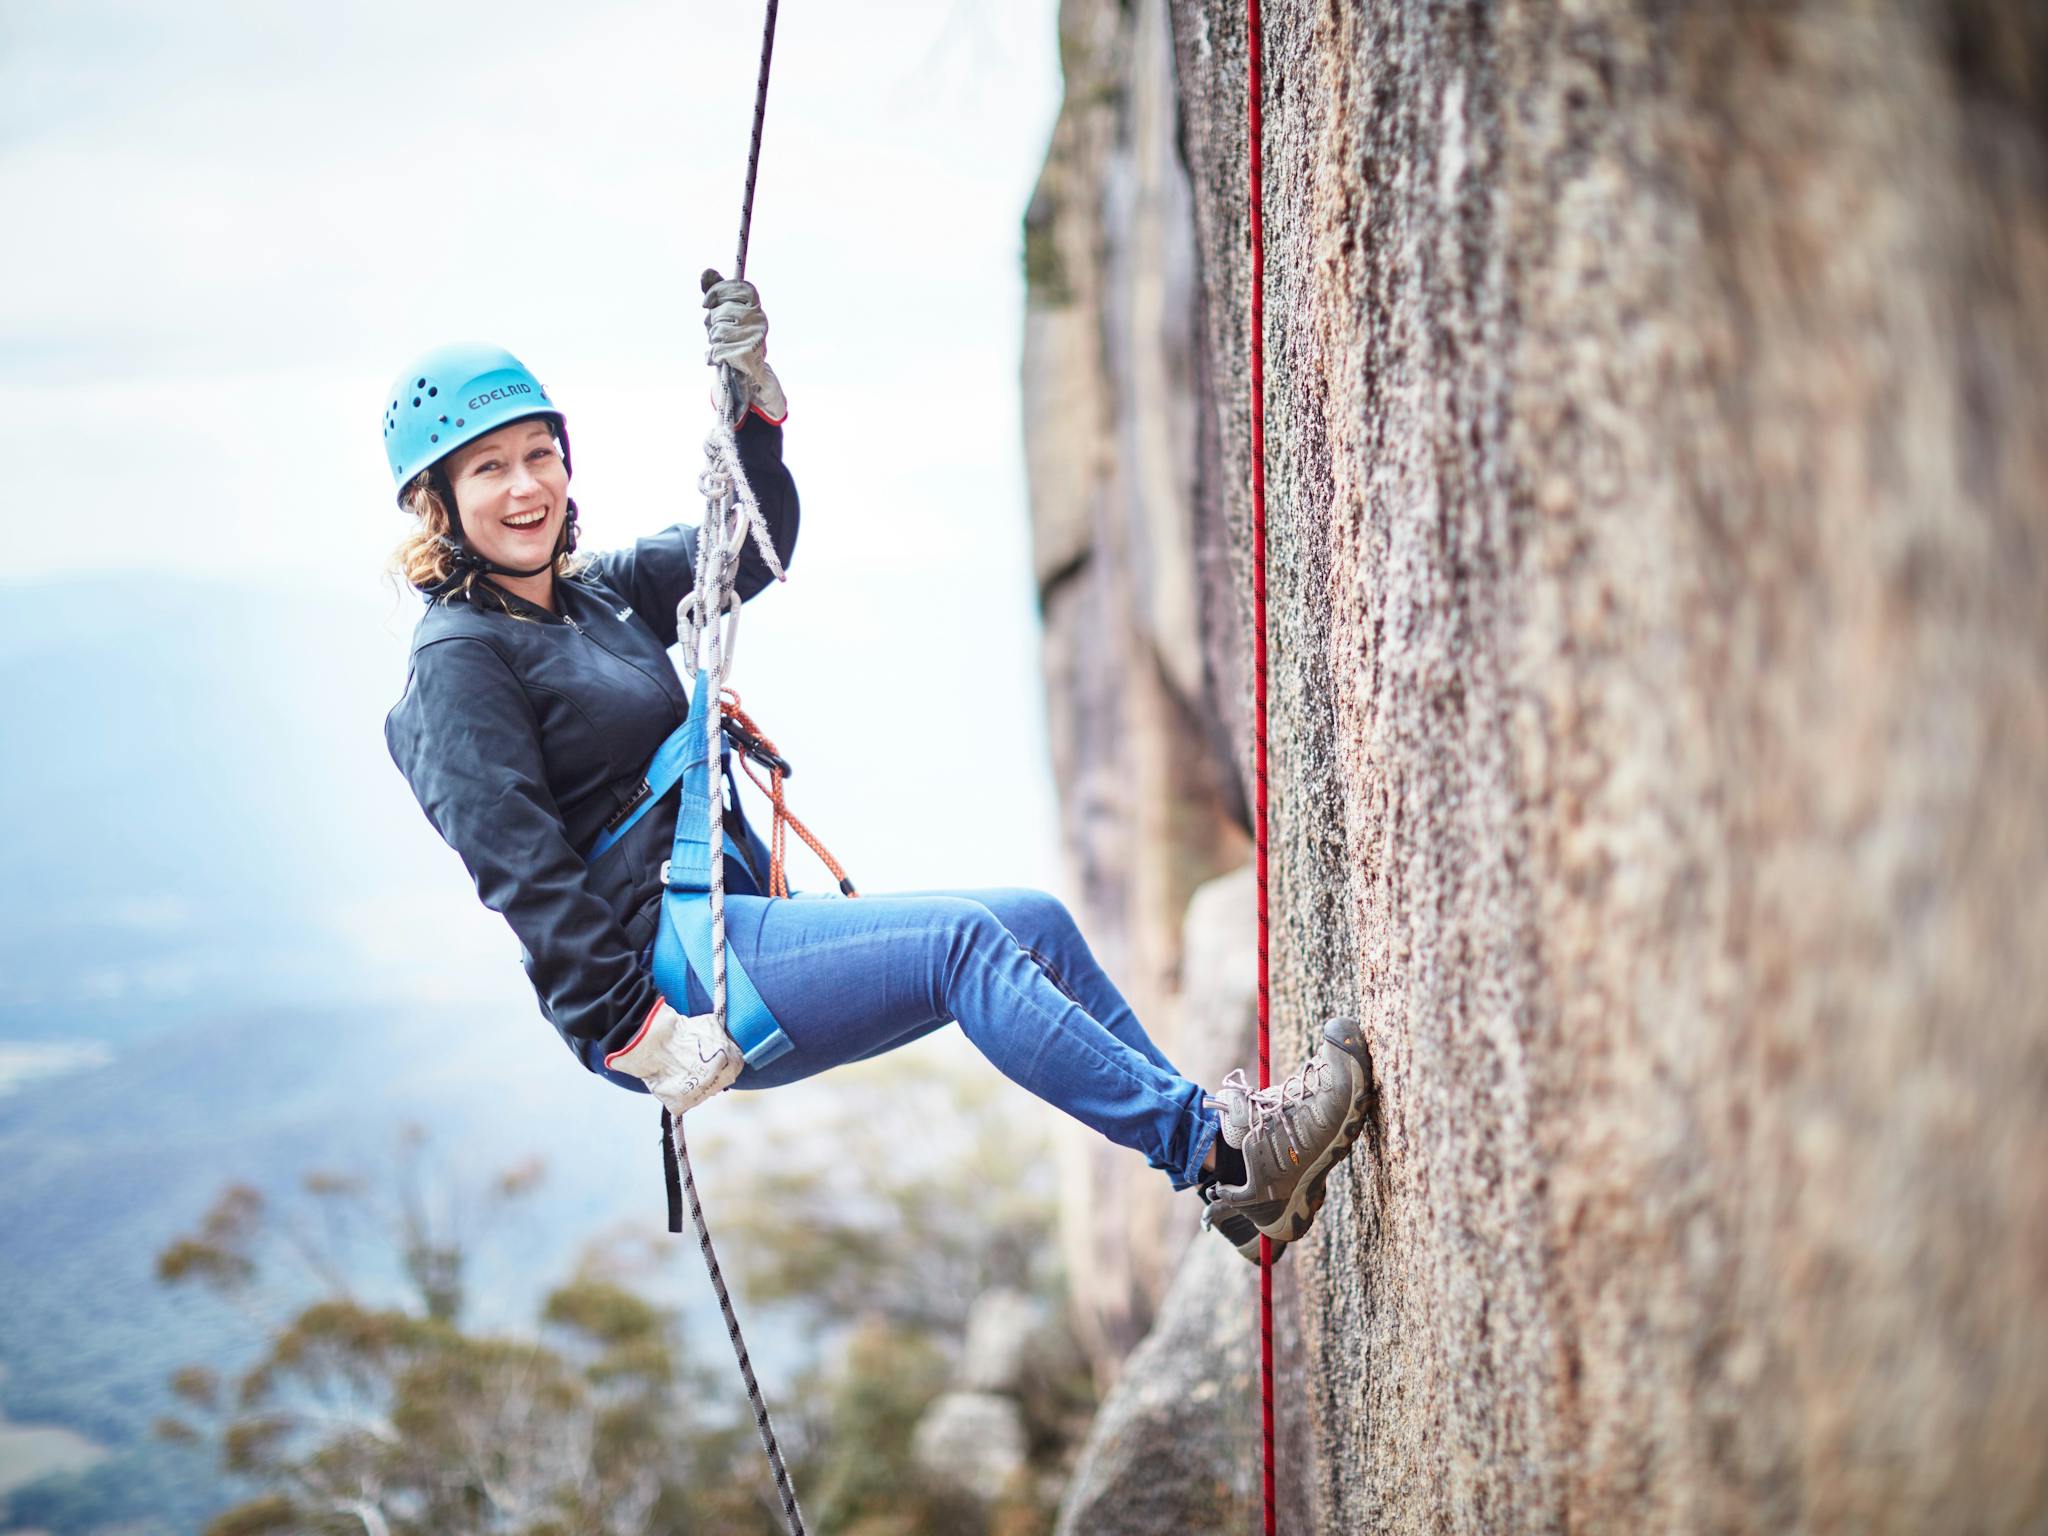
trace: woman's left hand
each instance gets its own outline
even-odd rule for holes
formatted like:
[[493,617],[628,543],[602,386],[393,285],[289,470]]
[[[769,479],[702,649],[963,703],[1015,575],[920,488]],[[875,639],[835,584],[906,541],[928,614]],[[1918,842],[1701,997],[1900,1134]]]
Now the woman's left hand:
[[743,1054],[711,1014],[683,1016],[658,999],[630,1044],[606,1057],[605,1067],[638,1077],[678,1119],[709,1097],[727,1088],[745,1067]]
[[740,380],[745,397],[740,406],[757,406],[764,416],[778,424],[787,416],[787,398],[764,354],[768,325],[754,285],[744,280],[718,280],[716,272],[709,272],[703,301],[708,342],[707,363],[730,367]]

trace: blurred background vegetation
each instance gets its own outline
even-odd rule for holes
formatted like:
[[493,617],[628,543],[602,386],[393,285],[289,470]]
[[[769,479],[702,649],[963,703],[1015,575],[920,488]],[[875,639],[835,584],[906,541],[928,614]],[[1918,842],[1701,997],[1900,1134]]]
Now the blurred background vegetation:
[[[474,1294],[478,1270],[529,1235],[525,1217],[548,1180],[538,1159],[477,1179],[416,1129],[383,1154],[346,1168],[308,1167],[281,1193],[230,1183],[193,1227],[157,1252],[156,1274],[213,1349],[173,1369],[153,1451],[122,1474],[125,1488],[145,1465],[156,1514],[137,1518],[132,1496],[111,1508],[104,1479],[64,1473],[17,1491],[6,1513],[14,1526],[76,1536],[122,1517],[126,1531],[371,1533],[375,1536],[606,1536],[688,1529],[771,1533],[781,1529],[773,1490],[723,1328],[663,1296],[678,1284],[708,1292],[693,1235],[666,1237],[651,1204],[647,1222],[596,1232],[527,1319],[490,1318]],[[1045,1532],[1093,1405],[1089,1376],[1062,1330],[1048,1150],[1040,1117],[1014,1112],[999,1080],[918,1055],[846,1069],[836,1108],[762,1147],[706,1132],[692,1154],[704,1170],[706,1213],[753,1348],[794,1361],[770,1407],[813,1527],[865,1536]],[[1037,1328],[1008,1392],[1024,1430],[1025,1459],[994,1489],[970,1490],[912,1444],[928,1408],[959,1381],[976,1301],[999,1293],[1025,1302]]]

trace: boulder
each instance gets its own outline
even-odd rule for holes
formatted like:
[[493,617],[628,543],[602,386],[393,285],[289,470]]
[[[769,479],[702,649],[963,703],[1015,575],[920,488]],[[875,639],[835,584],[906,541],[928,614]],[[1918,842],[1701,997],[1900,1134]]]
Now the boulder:
[[[1067,94],[1025,219],[1026,311],[1022,374],[1035,572],[1043,618],[1049,737],[1076,913],[1097,955],[1155,1041],[1178,1060],[1182,913],[1192,890],[1247,858],[1240,798],[1225,739],[1206,700],[1202,563],[1196,554],[1197,313],[1190,187],[1178,144],[1171,37],[1164,6],[1066,1],[1059,16]],[[1102,1382],[1144,1333],[1186,1238],[1166,1181],[1130,1153],[1077,1126],[1062,1133],[1061,1235],[1076,1328]]]
[[1063,1536],[1165,1536],[1255,1529],[1260,1495],[1256,1312],[1257,1272],[1223,1242],[1206,1234],[1189,1246],[1152,1331],[1134,1352],[1098,1412],[1061,1504],[1056,1530]]
[[996,1287],[977,1297],[970,1307],[958,1385],[971,1392],[1020,1395],[1029,1372],[1035,1343],[1048,1321],[1047,1309],[1028,1295],[1010,1288]]
[[993,1393],[958,1390],[942,1394],[927,1407],[913,1432],[912,1453],[917,1467],[935,1486],[988,1505],[1002,1496],[1027,1465],[1027,1438],[1021,1408],[1013,1398]]

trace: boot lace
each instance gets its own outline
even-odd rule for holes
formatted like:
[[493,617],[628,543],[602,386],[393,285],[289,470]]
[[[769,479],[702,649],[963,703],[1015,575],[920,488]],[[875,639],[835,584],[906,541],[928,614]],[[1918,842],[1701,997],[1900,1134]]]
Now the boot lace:
[[1222,1079],[1219,1096],[1205,1097],[1204,1106],[1228,1112],[1227,1097],[1240,1094],[1247,1105],[1247,1123],[1236,1135],[1227,1114],[1221,1129],[1225,1139],[1232,1147],[1241,1147],[1271,1119],[1277,1118],[1291,1150],[1298,1156],[1302,1149],[1295,1136],[1290,1119],[1283,1112],[1288,1108],[1303,1106],[1314,1092],[1322,1087],[1332,1069],[1320,1053],[1280,1083],[1261,1089],[1251,1087],[1242,1069],[1234,1069]]

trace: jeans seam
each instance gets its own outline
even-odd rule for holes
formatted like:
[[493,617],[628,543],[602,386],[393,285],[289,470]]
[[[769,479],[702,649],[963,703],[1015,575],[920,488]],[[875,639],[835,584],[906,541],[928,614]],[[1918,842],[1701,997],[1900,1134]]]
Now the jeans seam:
[[[1105,1052],[1095,1043],[1077,1035],[1072,1039],[1072,1044],[1084,1050],[1092,1060],[1124,1079],[1127,1085],[1137,1091],[1156,1106],[1165,1105],[1171,1106],[1177,1120],[1189,1113],[1189,1107],[1184,1097],[1176,1100],[1160,1092],[1125,1064]],[[1095,1019],[1078,999],[1065,992],[1064,988],[1056,988],[1071,1006],[1079,1010],[1119,1046],[1134,1055],[1148,1067],[1164,1076],[1174,1077],[1192,1087],[1197,1087],[1175,1073],[1168,1073],[1116,1037],[1101,1020]],[[991,978],[1012,994],[1020,1008],[1025,1011],[1031,1011],[1030,999],[992,959],[984,956],[984,962],[988,967]],[[1037,952],[1003,927],[998,918],[997,925],[1014,945],[1028,956],[1037,959]],[[1198,1109],[1198,1136],[1202,1117]],[[1184,1189],[1188,1184],[1178,1184]]]
[[1030,958],[1040,966],[1056,989],[1071,1002],[1078,1006],[1084,1006],[1078,996],[1069,986],[1053,961],[1034,947],[1023,944],[1020,939],[1019,944]]
[[[1172,1104],[1177,1114],[1185,1114],[1188,1108],[1184,1101],[1178,1102],[1169,1099],[1139,1077],[1132,1073],[1128,1067],[1102,1052],[1096,1044],[1083,1037],[1078,1036],[1073,1039],[1073,1044],[1087,1051],[1092,1058],[1124,1078],[1130,1084],[1148,1097],[1167,1103]],[[1000,971],[993,971],[995,978],[1022,1001],[1028,1003],[1009,980],[1001,975]],[[1099,1021],[1095,1021],[1099,1027],[1106,1029]],[[1080,1007],[1077,1001],[1073,1006]]]

